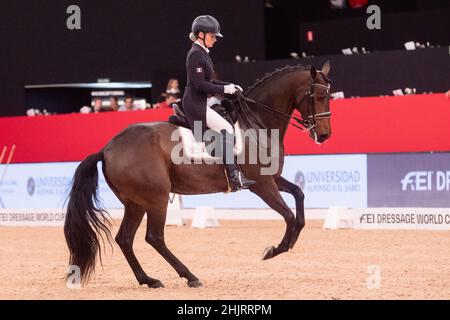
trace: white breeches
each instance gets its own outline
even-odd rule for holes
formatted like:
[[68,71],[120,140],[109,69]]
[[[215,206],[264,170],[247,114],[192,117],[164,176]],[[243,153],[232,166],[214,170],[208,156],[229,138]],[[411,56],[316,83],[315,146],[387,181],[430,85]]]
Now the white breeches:
[[225,129],[228,133],[232,134],[234,133],[234,129],[232,125],[222,117],[215,111],[209,107],[207,107],[206,117],[206,121],[207,127],[211,129],[220,133],[221,131]]

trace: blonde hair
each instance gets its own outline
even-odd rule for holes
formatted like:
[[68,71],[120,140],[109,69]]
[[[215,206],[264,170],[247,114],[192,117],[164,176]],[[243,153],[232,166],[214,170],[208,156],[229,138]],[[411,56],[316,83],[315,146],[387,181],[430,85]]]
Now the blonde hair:
[[194,42],[198,39],[198,36],[196,35],[192,32],[189,34],[189,39]]

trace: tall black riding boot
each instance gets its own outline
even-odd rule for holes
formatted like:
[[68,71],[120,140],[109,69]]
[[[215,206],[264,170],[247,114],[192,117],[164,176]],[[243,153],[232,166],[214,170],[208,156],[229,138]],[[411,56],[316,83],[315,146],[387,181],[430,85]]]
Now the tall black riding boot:
[[234,148],[234,135],[229,133],[225,130],[222,130],[221,133],[222,134],[223,160],[226,170],[231,189],[233,191],[237,191],[243,189],[248,189],[252,185],[256,183],[255,181],[246,178],[240,170],[238,165],[236,164],[233,150]]

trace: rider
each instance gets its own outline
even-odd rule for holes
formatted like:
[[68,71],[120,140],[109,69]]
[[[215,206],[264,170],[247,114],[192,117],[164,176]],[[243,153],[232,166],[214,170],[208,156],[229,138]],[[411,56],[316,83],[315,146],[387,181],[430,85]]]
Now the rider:
[[235,161],[233,153],[234,141],[234,129],[232,125],[210,107],[207,107],[207,99],[208,95],[221,94],[235,94],[238,90],[242,91],[242,88],[236,85],[216,80],[213,80],[214,68],[213,62],[209,55],[209,48],[212,48],[218,37],[223,37],[220,31],[220,26],[218,21],[213,17],[209,15],[201,15],[194,20],[192,26],[192,31],[189,36],[193,43],[186,60],[187,76],[187,85],[184,94],[182,103],[190,128],[194,131],[194,121],[201,121],[202,129],[202,134],[206,131],[207,127],[222,134],[223,158],[230,186],[233,191],[247,188],[256,182],[255,181],[245,178]]

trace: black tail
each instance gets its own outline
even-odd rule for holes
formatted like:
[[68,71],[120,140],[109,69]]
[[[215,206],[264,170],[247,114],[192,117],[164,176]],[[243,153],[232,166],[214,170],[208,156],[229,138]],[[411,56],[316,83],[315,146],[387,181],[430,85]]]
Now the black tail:
[[64,227],[64,232],[70,255],[69,264],[80,267],[81,279],[82,283],[86,282],[95,269],[97,253],[101,256],[101,249],[99,239],[104,240],[103,235],[104,233],[109,243],[111,241],[110,224],[107,212],[99,207],[97,192],[98,186],[98,178],[97,161],[103,161],[103,151],[89,156],[83,161],[82,161],[76,170],[71,187]]

